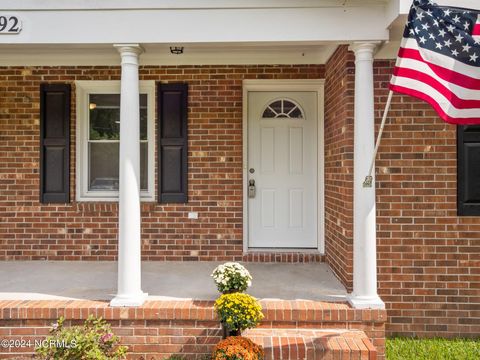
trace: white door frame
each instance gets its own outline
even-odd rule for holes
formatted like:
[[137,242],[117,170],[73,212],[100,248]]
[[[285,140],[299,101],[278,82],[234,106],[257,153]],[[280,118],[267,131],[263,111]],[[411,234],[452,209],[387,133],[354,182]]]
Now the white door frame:
[[[321,79],[317,79],[311,80],[243,80],[243,250],[245,254],[249,251],[248,196],[247,186],[248,174],[248,93],[255,91],[264,91],[272,92],[279,91],[286,92],[291,91],[316,92],[318,100],[318,134],[317,139],[318,197],[317,204],[318,208],[317,231],[318,236],[317,247],[319,252],[323,254],[325,250],[325,229],[324,222],[325,218],[324,203],[324,103],[324,86],[325,80]],[[287,251],[295,251],[295,249],[290,249]]]

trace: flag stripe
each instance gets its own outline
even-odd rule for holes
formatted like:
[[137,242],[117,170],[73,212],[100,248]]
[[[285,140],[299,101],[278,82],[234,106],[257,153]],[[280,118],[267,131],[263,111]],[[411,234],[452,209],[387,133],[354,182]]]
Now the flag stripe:
[[[471,77],[445,68],[429,62],[424,60],[422,56],[418,50],[406,49],[401,48],[399,52],[399,58],[406,58],[424,62],[441,78],[452,83],[466,88],[475,90],[480,89],[480,80]],[[401,59],[397,65],[401,64]]]
[[439,91],[428,84],[422,82],[415,79],[412,79],[401,77],[392,76],[392,84],[411,89],[427,94],[435,101],[437,105],[441,107],[443,111],[453,118],[465,118],[480,117],[480,112],[476,109],[459,109],[453,106],[448,98],[443,95]]
[[459,97],[463,99],[471,100],[475,100],[480,99],[480,89],[469,89],[452,83],[440,77],[431,69],[429,65],[424,62],[411,59],[407,58],[402,58],[401,63],[401,67],[415,70],[426,74],[438,81]]
[[472,34],[474,36],[480,36],[480,23],[477,23],[474,27]]
[[457,109],[473,109],[480,108],[480,100],[465,100],[460,98],[441,83],[435,79],[424,73],[410,69],[406,68],[400,68],[396,67],[394,71],[394,75],[398,77],[409,78],[407,79],[417,80],[427,84],[438,91],[440,93]]
[[467,65],[456,60],[452,58],[446,56],[424,48],[420,49],[417,43],[414,39],[408,39],[407,41],[403,41],[401,48],[410,49],[415,50],[421,54],[422,60],[428,63],[439,66],[445,69],[455,69],[455,73],[460,73],[465,75],[474,79],[480,79],[480,72],[478,66]]
[[430,104],[433,108],[440,116],[443,120],[447,122],[452,124],[467,125],[474,123],[480,123],[480,118],[476,117],[466,118],[456,118],[448,115],[439,105],[433,98],[426,94],[422,92],[409,88],[392,84],[390,87],[391,90],[400,93],[418,98]]

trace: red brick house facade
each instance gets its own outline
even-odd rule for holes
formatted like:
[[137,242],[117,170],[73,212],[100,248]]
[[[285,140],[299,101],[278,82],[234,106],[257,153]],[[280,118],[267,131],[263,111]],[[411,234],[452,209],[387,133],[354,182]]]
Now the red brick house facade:
[[[154,83],[152,146],[154,156],[151,160],[154,197],[141,202],[141,260],[157,262],[182,261],[231,261],[279,263],[326,262],[348,291],[354,291],[354,160],[356,77],[356,53],[343,41],[338,41],[325,61],[311,62],[236,64],[139,64],[138,80]],[[457,216],[457,127],[444,123],[428,105],[407,96],[394,95],[387,124],[376,162],[376,226],[377,290],[387,309],[386,336],[400,335],[428,337],[477,337],[480,332],[480,219],[476,216]],[[18,64],[0,65],[0,261],[117,261],[119,252],[119,201],[82,201],[80,171],[78,104],[81,84],[91,81],[122,81],[122,67],[111,65]],[[317,249],[293,249],[280,251],[268,248],[251,252],[246,244],[244,203],[245,187],[244,148],[245,80],[301,80],[324,81],[323,110],[323,180],[323,218],[319,215],[324,236]],[[188,84],[188,107],[187,202],[159,202],[160,130],[160,84]],[[41,84],[70,84],[68,151],[68,202],[41,202]],[[376,132],[385,106],[394,59],[380,50],[373,63],[374,109]],[[375,325],[367,328],[370,340],[383,337],[373,335]],[[382,356],[383,342],[375,343]],[[196,213],[199,219],[189,218],[190,213]],[[211,316],[203,314],[204,320],[212,321]]]
[[[348,204],[352,202],[353,100],[352,95],[354,58],[346,47],[340,47],[326,65],[258,66],[219,66],[141,67],[140,78],[169,82],[186,82],[190,85],[189,114],[189,203],[184,205],[164,205],[152,202],[142,204],[142,259],[153,261],[234,261],[251,260],[243,255],[242,241],[241,112],[243,79],[326,79],[325,119],[326,249],[324,256],[258,254],[255,261],[326,261],[348,289],[352,289],[352,208]],[[380,294],[388,310],[387,333],[424,336],[476,336],[480,325],[476,314],[479,299],[478,238],[479,221],[474,217],[457,217],[456,209],[456,128],[441,121],[428,106],[408,97],[395,96],[388,125],[377,161],[378,281]],[[42,82],[73,82],[77,80],[118,80],[120,69],[103,67],[6,67],[1,69],[1,195],[2,222],[0,260],[116,260],[117,203],[83,203],[75,201],[75,183],[72,175],[70,204],[60,205],[39,205],[39,118],[39,87]],[[378,60],[375,64],[375,92],[377,121],[381,115],[393,62]],[[179,224],[176,219],[190,211],[203,213],[200,223],[186,220]],[[71,173],[75,168],[75,130],[71,134]],[[75,106],[72,106],[72,129],[75,129]]]

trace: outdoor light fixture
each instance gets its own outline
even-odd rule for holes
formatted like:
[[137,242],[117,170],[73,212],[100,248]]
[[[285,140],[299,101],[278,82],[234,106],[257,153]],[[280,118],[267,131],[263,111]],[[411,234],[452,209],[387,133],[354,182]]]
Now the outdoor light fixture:
[[184,51],[184,47],[174,46],[175,47],[170,47],[170,51],[172,54],[179,55],[183,54]]

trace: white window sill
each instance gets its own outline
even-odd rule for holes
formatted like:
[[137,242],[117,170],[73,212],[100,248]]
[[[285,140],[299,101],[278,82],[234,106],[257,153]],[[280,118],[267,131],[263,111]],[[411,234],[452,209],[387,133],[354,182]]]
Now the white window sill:
[[[88,194],[90,195],[85,195],[78,197],[77,197],[76,201],[79,202],[118,202],[118,194],[112,195],[113,196],[98,195]],[[140,198],[141,203],[142,202],[152,202],[156,201],[155,196],[150,194],[142,194]]]

